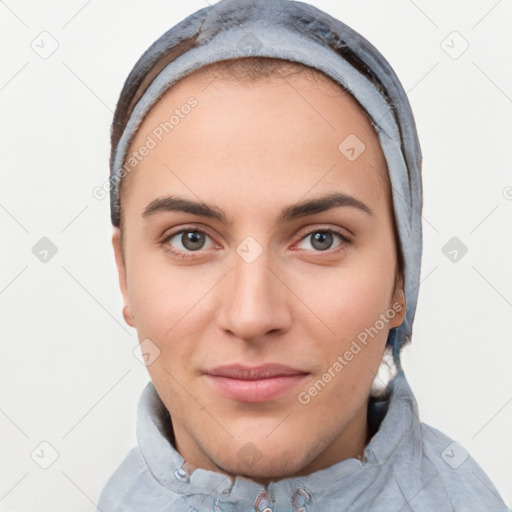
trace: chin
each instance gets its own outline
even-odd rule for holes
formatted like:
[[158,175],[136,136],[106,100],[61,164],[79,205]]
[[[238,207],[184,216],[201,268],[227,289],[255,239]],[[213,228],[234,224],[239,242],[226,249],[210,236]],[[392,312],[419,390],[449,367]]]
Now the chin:
[[237,461],[231,466],[231,470],[229,472],[229,467],[222,470],[234,475],[244,477],[265,484],[273,480],[277,480],[294,476],[302,469],[302,464],[293,462],[285,459],[283,455],[283,459],[261,461],[252,467],[249,467],[245,464],[241,464]]
[[305,459],[306,453],[293,453],[289,450],[276,450],[275,448],[266,452],[260,452],[253,443],[248,443],[228,458],[225,457],[226,452],[214,461],[220,470],[231,475],[242,476],[249,479],[265,484],[272,480],[276,480],[293,476],[300,472],[309,463]]

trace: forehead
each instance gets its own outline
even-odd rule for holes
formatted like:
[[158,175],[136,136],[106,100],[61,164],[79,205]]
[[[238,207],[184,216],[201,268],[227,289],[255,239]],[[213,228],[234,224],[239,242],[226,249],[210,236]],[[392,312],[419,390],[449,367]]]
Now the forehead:
[[[217,62],[215,66],[207,66],[182,79],[168,90],[150,110],[131,143],[128,155],[142,147],[150,137],[156,145],[123,180],[137,183],[143,177],[156,179],[157,169],[164,164],[186,173],[188,178],[197,182],[206,176],[211,184],[228,179],[232,185],[262,180],[268,183],[286,184],[294,170],[294,180],[303,187],[311,186],[311,180],[323,174],[322,183],[337,182],[341,176],[365,184],[367,195],[386,195],[389,181],[385,159],[377,136],[367,115],[355,99],[331,79],[319,71],[302,66],[271,76],[261,76],[254,80],[240,79],[240,73],[223,73]],[[249,175],[239,172],[244,167],[253,170]],[[190,108],[192,98],[195,106]]]

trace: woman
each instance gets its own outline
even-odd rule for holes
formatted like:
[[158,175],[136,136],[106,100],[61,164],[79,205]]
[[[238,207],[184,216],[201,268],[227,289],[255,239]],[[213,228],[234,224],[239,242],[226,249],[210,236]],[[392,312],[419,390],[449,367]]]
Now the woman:
[[[112,239],[124,302],[123,317],[136,330],[151,379],[140,398],[137,425],[138,447],[133,448],[101,492],[97,510],[240,511],[274,511],[507,510],[490,480],[462,446],[419,420],[416,401],[400,364],[400,350],[411,338],[419,285],[422,247],[421,152],[411,109],[402,86],[388,63],[368,41],[339,21],[308,4],[278,0],[223,0],[188,17],[161,37],[142,56],[127,79],[119,99],[112,128],[111,193]],[[380,370],[391,368],[387,382]]]

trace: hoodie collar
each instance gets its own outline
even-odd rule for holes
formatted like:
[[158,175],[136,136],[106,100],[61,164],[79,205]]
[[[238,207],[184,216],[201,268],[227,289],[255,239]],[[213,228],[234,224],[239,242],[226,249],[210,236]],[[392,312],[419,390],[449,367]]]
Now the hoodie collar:
[[369,403],[368,418],[379,428],[365,447],[363,459],[349,458],[306,476],[286,478],[272,482],[266,486],[240,476],[233,479],[227,475],[199,468],[191,471],[183,458],[175,449],[169,415],[152,382],[148,382],[141,395],[138,406],[136,435],[140,451],[149,471],[160,485],[182,497],[186,497],[186,502],[203,510],[208,502],[214,501],[214,510],[220,512],[243,510],[259,512],[267,511],[290,510],[304,512],[308,510],[308,505],[316,495],[328,501],[329,496],[346,498],[347,503],[369,504],[378,496],[379,486],[372,484],[378,480],[380,472],[411,478],[420,472],[421,452],[421,434],[417,403],[404,373],[400,370],[388,385],[389,395]]

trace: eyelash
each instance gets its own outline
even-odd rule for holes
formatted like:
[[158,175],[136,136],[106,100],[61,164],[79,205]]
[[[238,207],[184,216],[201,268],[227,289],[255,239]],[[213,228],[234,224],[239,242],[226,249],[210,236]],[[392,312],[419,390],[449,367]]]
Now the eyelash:
[[[171,240],[171,239],[180,234],[188,232],[200,233],[209,236],[207,232],[201,229],[198,229],[197,226],[192,225],[186,226],[177,231],[167,234],[158,242],[161,247],[166,245],[165,249],[175,256],[183,259],[194,258],[196,252],[200,252],[200,250],[194,251],[183,252],[175,249],[167,243]],[[344,246],[351,244],[352,240],[337,229],[330,227],[325,229],[314,229],[307,232],[299,239],[299,243],[313,234],[318,232],[338,235],[341,239],[341,243],[336,249],[328,249],[324,251],[311,251],[314,253],[320,253],[319,258],[322,254],[326,253],[331,255],[343,250]]]

